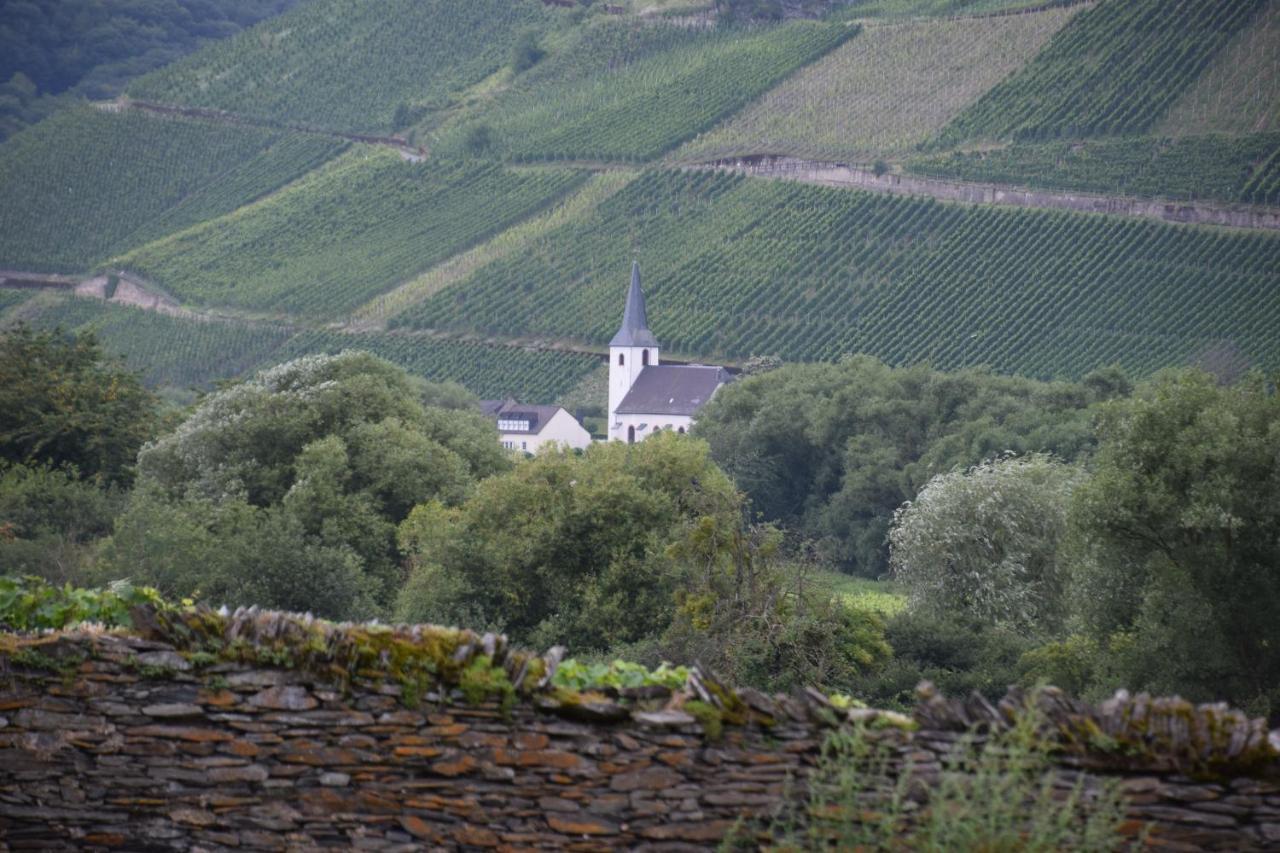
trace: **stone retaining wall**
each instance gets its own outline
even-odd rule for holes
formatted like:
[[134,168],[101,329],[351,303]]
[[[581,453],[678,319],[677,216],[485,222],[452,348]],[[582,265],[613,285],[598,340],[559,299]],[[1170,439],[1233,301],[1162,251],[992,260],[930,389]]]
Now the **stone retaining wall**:
[[[469,704],[458,692],[439,687],[409,696],[405,687],[367,671],[343,688],[298,669],[215,661],[167,642],[114,635],[81,633],[0,643],[0,850],[422,849],[439,848],[686,850],[713,847],[740,818],[768,815],[814,764],[823,735],[842,717],[819,693],[780,698],[739,690],[745,722],[710,734],[680,706],[696,700],[657,690],[643,711],[584,695],[582,703],[536,692],[503,709],[497,701]],[[1188,714],[1186,702],[1119,698],[1109,707],[1082,706],[1051,691],[1068,747],[1075,737],[1123,739],[1139,727],[1168,751],[1157,760],[1067,750],[1062,759],[1068,779],[1120,773],[1129,796],[1129,834],[1150,823],[1150,841],[1168,850],[1280,850],[1280,765],[1260,723],[1215,707]],[[932,696],[919,705],[915,733],[893,725],[880,731],[925,780],[940,773],[943,757],[967,727],[998,720],[1004,711],[977,698],[958,703]],[[900,721],[882,712],[856,711],[852,717]],[[689,690],[713,700],[706,687],[691,678]],[[502,647],[485,637],[486,661]],[[480,652],[467,645],[455,660]]]
[[980,204],[990,204],[1152,218],[1173,223],[1216,225],[1255,229],[1280,229],[1280,211],[1269,208],[1216,205],[1202,202],[1174,201],[1031,189],[990,184],[971,183],[891,173],[877,174],[871,170],[834,162],[813,161],[781,156],[757,156],[722,160],[700,167],[735,172],[757,177],[779,178],[835,187],[844,187],[900,195],[925,196],[943,200]]

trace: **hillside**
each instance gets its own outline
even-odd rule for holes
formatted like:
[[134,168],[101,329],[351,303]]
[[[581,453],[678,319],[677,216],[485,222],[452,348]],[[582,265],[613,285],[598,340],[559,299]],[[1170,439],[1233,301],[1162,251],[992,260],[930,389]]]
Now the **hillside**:
[[[141,318],[137,310],[0,292],[0,323],[23,316],[79,328],[91,323],[156,385],[198,386],[300,353],[366,346],[430,378],[459,379],[486,396],[511,392],[545,402],[588,387],[598,353],[616,327],[628,261],[642,261],[654,329],[672,355],[731,362],[758,354],[819,361],[865,351],[895,364],[987,365],[1001,372],[1073,378],[1112,363],[1140,375],[1181,363],[1280,368],[1280,233],[1158,224],[1128,217],[963,205],[697,171],[708,160],[782,154],[979,184],[1225,205],[1280,206],[1280,74],[1280,0],[1138,0],[1038,4],[1014,0],[863,0],[815,21],[718,25],[708,5],[637,3],[566,8],[525,0],[305,1],[130,83],[130,98],[205,112],[161,117],[123,100],[111,109],[70,108],[0,144],[0,268],[85,274],[126,269],[194,312],[190,317]],[[399,137],[353,144],[349,134]]]

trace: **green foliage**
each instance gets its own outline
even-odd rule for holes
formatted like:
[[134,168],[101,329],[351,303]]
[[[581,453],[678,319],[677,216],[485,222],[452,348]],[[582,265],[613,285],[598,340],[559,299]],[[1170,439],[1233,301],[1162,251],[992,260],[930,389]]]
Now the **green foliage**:
[[1091,636],[1102,637],[1130,631],[1135,637],[1123,664],[1126,687],[1181,693],[1195,700],[1223,699],[1264,713],[1280,705],[1276,687],[1280,672],[1280,629],[1275,614],[1280,605],[1280,556],[1274,531],[1280,528],[1280,400],[1273,385],[1255,374],[1231,387],[1219,387],[1209,375],[1191,371],[1160,376],[1129,399],[1105,408],[1096,470],[1091,480],[1077,492],[1073,516],[1081,541],[1077,605]]
[[1273,204],[1280,203],[1280,132],[1229,137],[1217,135],[1162,139],[1146,138],[1014,145],[1001,149],[966,152],[914,159],[907,166],[911,172],[953,179],[1136,196]]
[[428,335],[394,334],[375,332],[347,334],[321,330],[299,332],[274,357],[284,359],[319,353],[335,354],[345,350],[359,350],[373,353],[431,381],[450,381],[460,383],[476,395],[488,399],[504,399],[508,397],[531,403],[552,402],[602,363],[595,355],[563,351],[540,350],[445,339]]
[[980,98],[941,132],[936,142],[947,147],[971,139],[1035,139],[1140,133],[1151,128],[1207,66],[1217,52],[1262,9],[1265,0],[1113,0],[1106,0],[1075,16],[1035,59]]
[[413,505],[430,500],[461,501],[476,479],[508,467],[491,424],[477,412],[424,408],[418,400],[423,391],[400,369],[367,354],[351,352],[335,356],[308,356],[261,373],[252,380],[207,395],[178,429],[148,446],[139,456],[140,484],[103,554],[103,575],[142,577],[169,595],[197,594],[214,601],[307,610],[335,618],[376,616],[402,581],[394,530]]
[[255,128],[149,116],[135,111],[113,114],[85,106],[63,112],[16,136],[0,148],[0,266],[20,269],[82,271],[126,250],[235,209],[273,191],[342,150],[343,145],[328,138]]
[[1073,783],[1052,765],[1052,745],[1041,733],[1038,714],[1027,708],[1009,729],[992,734],[970,733],[946,760],[938,783],[921,796],[917,782],[898,757],[898,743],[893,737],[860,727],[828,734],[818,766],[810,777],[802,820],[791,816],[775,822],[771,834],[778,847],[795,850],[860,849],[872,850],[1037,851],[1081,850],[1104,851],[1124,849],[1128,841],[1118,832],[1125,817],[1125,801],[1117,781],[1100,781],[1097,789],[1086,789],[1083,775]]
[[203,224],[142,248],[120,260],[121,265],[143,272],[180,297],[198,302],[326,318],[345,315],[352,308],[545,207],[580,184],[586,176],[560,170],[515,173],[491,164],[433,161],[414,164],[387,150],[359,149],[254,206]]
[[478,655],[461,673],[459,679],[459,688],[468,702],[476,704],[492,699],[498,701],[504,712],[509,711],[515,700],[515,690],[504,669],[494,665],[490,657],[486,655]]
[[56,583],[81,582],[92,559],[94,541],[110,532],[113,520],[121,507],[123,495],[115,489],[102,489],[97,484],[80,479],[75,469],[0,463],[0,575],[37,575]]
[[[528,71],[490,105],[476,114],[492,131],[493,149],[502,156],[520,161],[565,160],[650,160],[695,136],[744,106],[798,68],[826,53],[857,33],[856,26],[796,22],[778,27],[747,30],[729,28],[705,31],[658,23],[601,22],[586,26],[570,46]],[[464,143],[462,126],[443,132],[439,150],[456,150]]]
[[199,320],[171,316],[127,305],[107,304],[88,298],[67,298],[52,303],[26,315],[34,327],[49,329],[60,327],[79,333],[92,332],[106,350],[122,358],[127,365],[140,372],[143,383],[150,387],[211,388],[215,382],[238,377],[268,361],[294,333],[285,327],[267,323],[246,323],[218,320]]
[[616,659],[608,663],[585,663],[571,658],[562,661],[556,669],[551,680],[551,686],[576,691],[583,691],[603,688],[626,689],[654,686],[659,686],[674,690],[684,688],[690,670],[684,666],[672,666],[664,661],[653,670],[641,664]]
[[103,483],[129,483],[132,479],[132,467],[139,448],[150,436],[156,424],[156,399],[142,387],[136,376],[105,357],[92,334],[69,337],[59,332],[34,331],[21,325],[0,334],[0,459],[16,463],[74,467],[81,476]]
[[[95,99],[114,97],[128,79],[172,61],[215,39],[225,38],[258,21],[287,9],[296,0],[216,0],[192,4],[170,0],[148,3],[105,3],[100,0],[36,0],[5,4],[0,19],[0,80],[10,81],[0,91],[0,141],[26,123],[34,122],[66,103],[74,95]],[[15,95],[16,104],[4,104],[3,93]]]
[[415,508],[400,529],[401,549],[411,555],[412,575],[398,599],[395,618],[408,622],[463,623],[500,628],[519,642],[541,647],[560,642],[582,652],[599,651],[654,635],[670,620],[677,575],[665,553],[668,545],[689,525],[703,517],[734,518],[739,500],[724,475],[709,461],[705,445],[672,434],[631,446],[619,443],[593,445],[584,454],[544,452],[506,473],[478,483],[470,499],[454,510],[433,502]]
[[625,281],[606,273],[627,268],[634,252],[644,267],[651,327],[669,351],[726,359],[767,352],[789,361],[834,360],[847,353],[867,353],[894,364],[930,363],[943,370],[984,363],[995,370],[1038,376],[1076,376],[1113,363],[1137,374],[1192,360],[1204,351],[1228,345],[1263,367],[1280,363],[1280,303],[1271,297],[1280,283],[1280,235],[1182,227],[1131,218],[960,205],[700,172],[648,172],[596,207],[591,216],[557,228],[519,256],[496,260],[391,319],[391,326],[582,339],[604,345],[616,330]]
[[764,375],[742,379],[721,390],[702,411],[695,431],[710,443],[713,455],[766,519],[778,521],[799,535],[816,540],[823,554],[843,569],[871,578],[887,570],[886,538],[893,512],[937,474],[974,464],[1001,452],[1051,452],[1064,459],[1077,459],[1092,446],[1089,405],[1115,390],[1105,373],[1080,383],[1044,383],[974,371],[946,374],[920,367],[894,369],[864,356],[832,365],[789,365]]
[[313,0],[247,31],[131,83],[129,95],[162,102],[223,109],[272,122],[293,122],[329,129],[383,133],[393,131],[397,107],[404,103],[415,109],[438,111],[450,106],[458,94],[506,65],[519,34],[527,28],[544,29],[554,21],[556,13],[539,3],[504,0],[380,0],[376,4],[356,0]]
[[37,577],[0,576],[0,628],[15,631],[30,631],[46,629],[60,629],[84,622],[100,623],[108,627],[132,627],[130,608],[141,605],[164,606],[156,590],[121,582],[100,590],[76,588],[69,584],[59,587]]
[[937,616],[952,614],[1031,636],[1051,635],[1060,630],[1066,617],[1066,591],[1069,569],[1062,544],[1067,534],[1067,513],[1072,493],[1085,478],[1082,471],[1042,455],[1008,456],[933,477],[912,501],[904,503],[895,513],[890,538],[890,563],[894,579],[907,590],[912,611]]
[[536,31],[524,30],[517,38],[513,47],[511,57],[511,68],[514,73],[521,73],[533,67],[545,56],[545,52],[539,45]]

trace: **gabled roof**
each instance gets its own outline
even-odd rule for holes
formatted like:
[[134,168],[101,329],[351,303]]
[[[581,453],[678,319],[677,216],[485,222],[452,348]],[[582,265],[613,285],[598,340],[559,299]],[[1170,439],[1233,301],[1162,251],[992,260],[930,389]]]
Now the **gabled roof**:
[[504,401],[490,400],[482,400],[480,404],[483,413],[495,421],[523,421],[528,423],[528,429],[500,429],[500,431],[509,434],[520,434],[537,435],[563,407],[552,405],[535,405],[519,403],[512,398]]
[[659,347],[656,339],[648,328],[644,296],[641,287],[638,261],[633,261],[632,276],[621,327],[610,343],[610,347]]
[[614,414],[692,415],[706,403],[719,386],[731,380],[731,375],[721,367],[696,365],[652,365],[644,368],[627,394],[620,403]]

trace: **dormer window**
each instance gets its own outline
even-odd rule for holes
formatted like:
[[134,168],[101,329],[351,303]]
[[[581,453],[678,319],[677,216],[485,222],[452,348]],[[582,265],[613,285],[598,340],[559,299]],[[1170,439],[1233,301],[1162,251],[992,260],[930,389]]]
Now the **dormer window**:
[[498,427],[500,432],[530,432],[530,421],[522,419],[514,419],[500,418],[498,422]]

